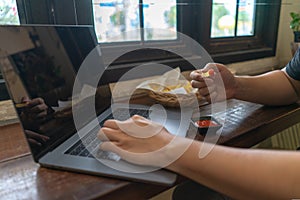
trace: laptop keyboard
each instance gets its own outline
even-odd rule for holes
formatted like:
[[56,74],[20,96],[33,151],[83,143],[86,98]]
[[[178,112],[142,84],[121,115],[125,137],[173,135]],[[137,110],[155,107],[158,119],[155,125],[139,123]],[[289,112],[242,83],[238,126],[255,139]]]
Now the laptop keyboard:
[[139,109],[131,109],[123,108],[119,108],[113,111],[115,112],[112,113],[102,121],[100,122],[100,126],[102,127],[105,121],[109,119],[115,119],[121,121],[127,120],[130,117],[128,116],[132,117],[134,115],[139,115],[149,119],[149,110]]
[[[66,151],[65,154],[73,155],[76,156],[89,157],[99,159],[104,159],[116,161],[120,160],[120,157],[116,154],[112,152],[103,151],[98,148],[98,147],[101,142],[101,141],[97,139],[97,134],[99,131],[99,127],[94,127],[91,131],[82,138]],[[102,127],[105,121],[109,119],[116,119],[121,121],[125,120],[134,115],[140,115],[146,118],[149,118],[149,112],[148,110],[138,109],[132,109],[120,108],[116,110],[103,120],[104,121],[99,122],[100,126],[101,127]]]

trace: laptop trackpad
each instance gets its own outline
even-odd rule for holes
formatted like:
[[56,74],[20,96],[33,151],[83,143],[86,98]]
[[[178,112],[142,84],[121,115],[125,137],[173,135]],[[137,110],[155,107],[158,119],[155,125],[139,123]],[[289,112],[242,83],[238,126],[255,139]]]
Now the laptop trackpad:
[[165,123],[165,127],[171,134],[176,135],[183,137],[185,137],[189,126],[189,121],[183,121],[181,122],[177,120],[167,120],[166,125]]
[[193,109],[189,109],[187,108],[183,110],[179,111],[173,111],[161,109],[161,105],[156,105],[151,107],[152,111],[149,116],[151,120],[161,124],[168,130],[171,134],[180,136],[185,137],[188,129],[189,127],[190,121],[193,111]]

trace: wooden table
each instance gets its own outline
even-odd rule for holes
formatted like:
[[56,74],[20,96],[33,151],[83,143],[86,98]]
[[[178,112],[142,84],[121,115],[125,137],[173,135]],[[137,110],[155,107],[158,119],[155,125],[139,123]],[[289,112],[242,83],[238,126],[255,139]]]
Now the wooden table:
[[[139,183],[115,179],[62,171],[48,169],[40,167],[33,160],[30,154],[19,124],[0,127],[0,197],[3,199],[105,199],[147,199],[169,188],[163,186]],[[224,120],[227,115],[222,134],[218,141],[219,144],[246,148],[256,144],[280,131],[292,126],[300,121],[300,106],[296,104],[280,107],[266,107],[261,105],[235,100],[231,100],[227,102],[227,108],[226,112],[221,112],[214,115],[218,120]],[[201,107],[200,112],[205,115],[210,112],[210,105]],[[200,135],[198,139],[204,139]]]

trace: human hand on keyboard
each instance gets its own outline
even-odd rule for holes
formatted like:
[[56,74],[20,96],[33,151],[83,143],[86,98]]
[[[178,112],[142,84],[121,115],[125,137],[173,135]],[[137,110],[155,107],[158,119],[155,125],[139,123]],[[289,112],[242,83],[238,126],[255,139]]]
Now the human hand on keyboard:
[[175,136],[170,134],[163,126],[140,116],[136,115],[125,121],[111,120],[107,120],[104,124],[103,128],[101,128],[97,136],[102,142],[99,148],[105,151],[111,151],[116,153],[122,157],[123,159],[136,164],[163,167],[167,165],[166,161],[168,160],[168,146]]

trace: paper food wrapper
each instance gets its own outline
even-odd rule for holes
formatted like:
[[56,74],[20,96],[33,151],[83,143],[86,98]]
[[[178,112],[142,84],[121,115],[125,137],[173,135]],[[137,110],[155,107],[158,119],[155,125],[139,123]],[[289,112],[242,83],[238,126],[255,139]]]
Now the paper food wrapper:
[[196,93],[197,89],[192,87],[190,81],[186,80],[185,77],[182,76],[179,68],[177,68],[167,72],[161,76],[157,78],[150,80],[148,80],[144,82],[137,86],[137,90],[138,89],[150,90],[154,92],[159,92],[173,94],[185,94]]

